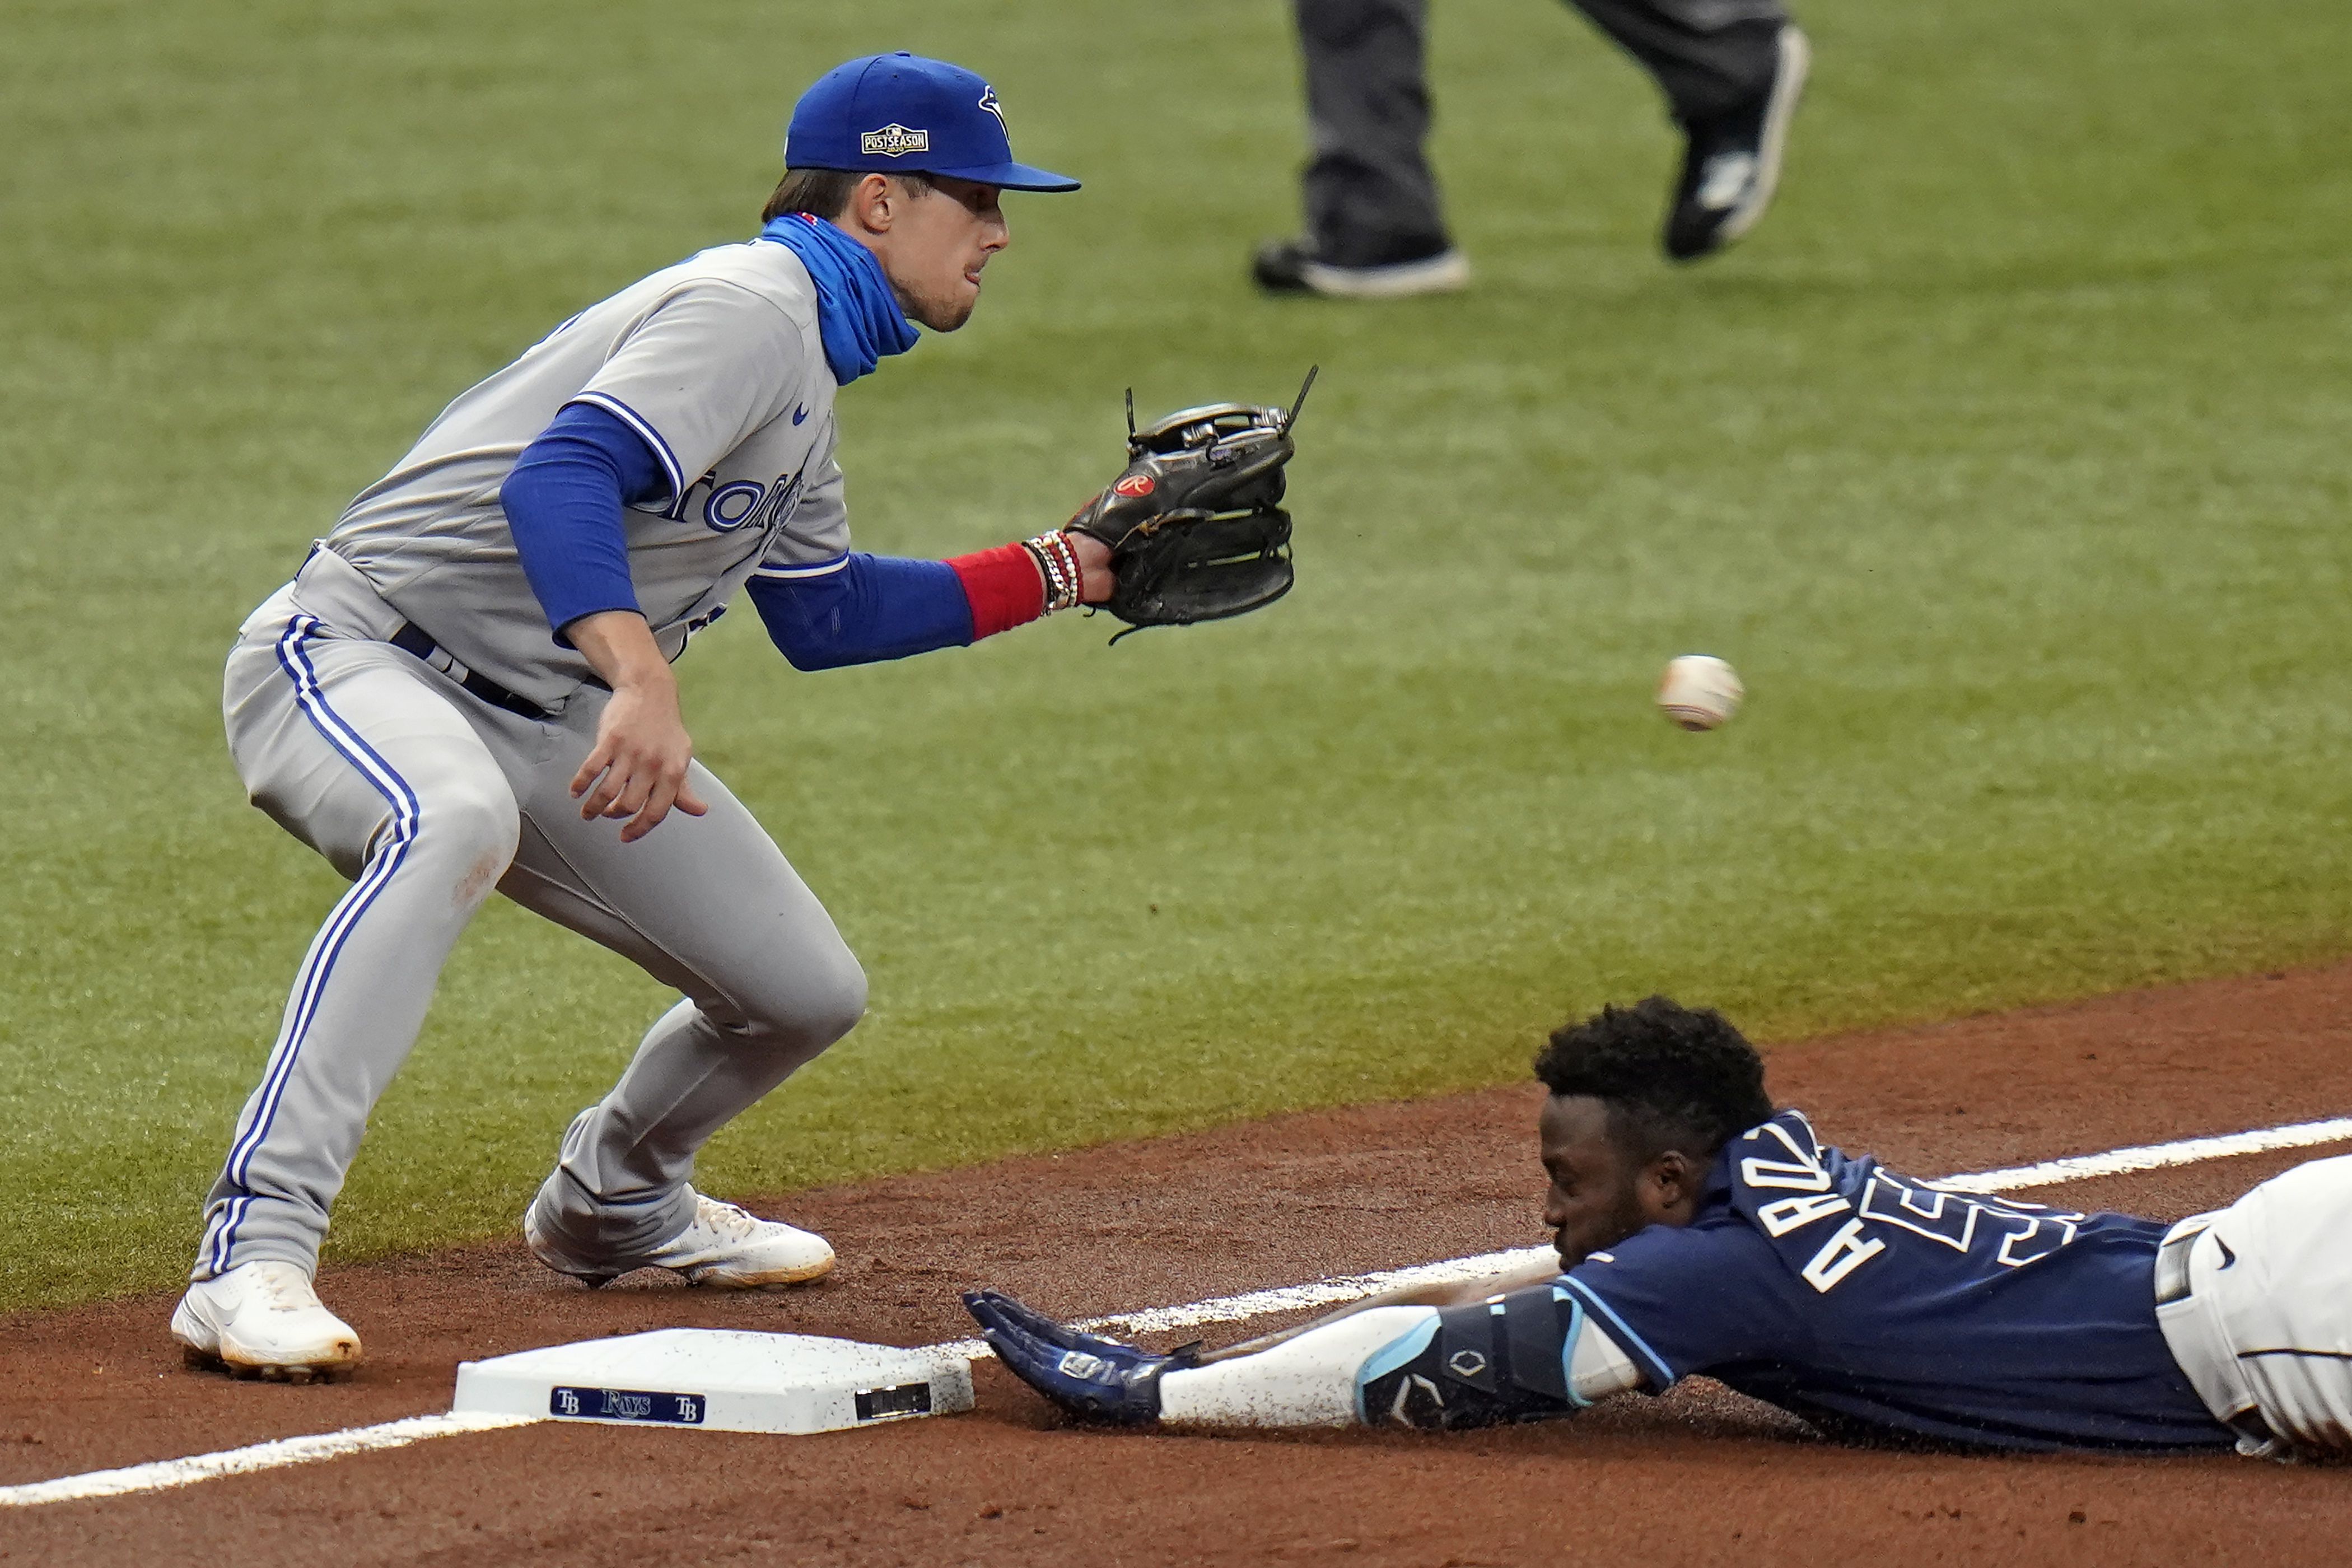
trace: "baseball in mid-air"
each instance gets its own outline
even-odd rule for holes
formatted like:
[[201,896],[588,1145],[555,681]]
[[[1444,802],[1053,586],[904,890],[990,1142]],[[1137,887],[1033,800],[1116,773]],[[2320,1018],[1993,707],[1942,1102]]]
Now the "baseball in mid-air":
[[1738,710],[1744,696],[1744,686],[1736,671],[1724,659],[1704,655],[1681,655],[1668,661],[1657,688],[1656,703],[1664,717],[1684,730],[1695,731],[1713,731],[1728,721]]

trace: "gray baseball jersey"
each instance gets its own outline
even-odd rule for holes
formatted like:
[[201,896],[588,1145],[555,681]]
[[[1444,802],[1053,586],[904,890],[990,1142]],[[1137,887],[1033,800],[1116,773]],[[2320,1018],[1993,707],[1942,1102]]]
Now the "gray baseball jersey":
[[380,594],[457,659],[541,705],[558,705],[593,673],[584,658],[555,639],[525,576],[499,503],[499,489],[521,452],[567,404],[591,404],[620,418],[646,441],[667,474],[670,494],[624,514],[630,574],[660,647],[673,660],[756,570],[795,575],[841,561],[849,544],[841,472],[835,461],[835,382],[822,352],[814,289],[802,263],[785,245],[763,240],[709,248],[587,309],[449,405],[384,479],[359,495],[325,542],[368,577]]

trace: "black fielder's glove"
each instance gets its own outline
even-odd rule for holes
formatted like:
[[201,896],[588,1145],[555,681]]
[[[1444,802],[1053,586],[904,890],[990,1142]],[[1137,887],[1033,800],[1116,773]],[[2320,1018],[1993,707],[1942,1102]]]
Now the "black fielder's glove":
[[1290,429],[1316,375],[1312,370],[1289,410],[1228,402],[1179,411],[1139,431],[1129,405],[1129,465],[1122,475],[1072,518],[1067,528],[1109,545],[1116,588],[1103,607],[1135,628],[1223,618],[1260,608],[1283,595],[1292,586],[1291,517],[1280,505],[1286,490],[1285,467],[1294,454]]
[[1017,1376],[1062,1409],[1085,1419],[1130,1426],[1156,1422],[1160,1412],[1160,1380],[1167,1372],[1194,1366],[1199,1360],[1192,1346],[1165,1356],[1066,1326],[999,1292],[986,1289],[963,1293],[962,1300],[999,1358]]

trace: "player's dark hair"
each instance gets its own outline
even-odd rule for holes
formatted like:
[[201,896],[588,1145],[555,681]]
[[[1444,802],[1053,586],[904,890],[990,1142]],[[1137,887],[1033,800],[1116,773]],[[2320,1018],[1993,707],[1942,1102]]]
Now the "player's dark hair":
[[[805,213],[829,221],[841,216],[858,183],[865,177],[862,172],[817,169],[788,169],[761,213],[763,224],[792,213]],[[919,195],[932,188],[931,183],[919,173],[909,172],[889,175]]]
[[1714,1009],[1689,1009],[1664,996],[1654,995],[1630,1007],[1607,1006],[1597,1016],[1555,1031],[1534,1060],[1535,1074],[1555,1096],[1597,1098],[1608,1107],[1611,1135],[1628,1156],[1644,1163],[1669,1148],[1707,1159],[1737,1134],[1770,1118],[1774,1109],[1764,1089],[1762,1059],[1735,1027]]

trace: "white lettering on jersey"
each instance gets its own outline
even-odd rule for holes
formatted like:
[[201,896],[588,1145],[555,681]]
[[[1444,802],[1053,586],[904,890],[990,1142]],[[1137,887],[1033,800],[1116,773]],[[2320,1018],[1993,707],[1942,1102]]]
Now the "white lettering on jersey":
[[1954,1194],[1878,1173],[1874,1173],[1859,1212],[1864,1217],[1895,1226],[1964,1252],[1971,1247],[1980,1223],[2001,1227],[2003,1239],[1995,1260],[2005,1267],[2021,1267],[2053,1253],[2074,1239],[2084,1215],[2009,1200]]
[[2020,1268],[2051,1255],[2072,1242],[2077,1234],[2077,1228],[2071,1219],[2053,1216],[2047,1219],[2029,1219],[2025,1229],[2012,1233],[2005,1238],[1995,1260],[2005,1267]]
[[1831,1215],[1852,1211],[1853,1205],[1840,1194],[1816,1193],[1775,1201],[1759,1207],[1758,1217],[1768,1236],[1777,1238],[1804,1226]]
[[1943,1191],[1910,1185],[1889,1178],[1885,1173],[1874,1173],[1864,1193],[1861,1214],[1963,1251],[1969,1248],[1981,1210],[1975,1205]]
[[1832,1184],[1827,1172],[1809,1152],[1798,1144],[1780,1126],[1767,1121],[1745,1135],[1751,1140],[1760,1133],[1770,1133],[1792,1157],[1789,1163],[1751,1157],[1740,1162],[1741,1180],[1749,1186],[1814,1192],[1824,1192]]
[[1801,1270],[1801,1277],[1819,1293],[1827,1294],[1865,1262],[1886,1250],[1888,1243],[1879,1238],[1864,1237],[1861,1220],[1849,1220]]

